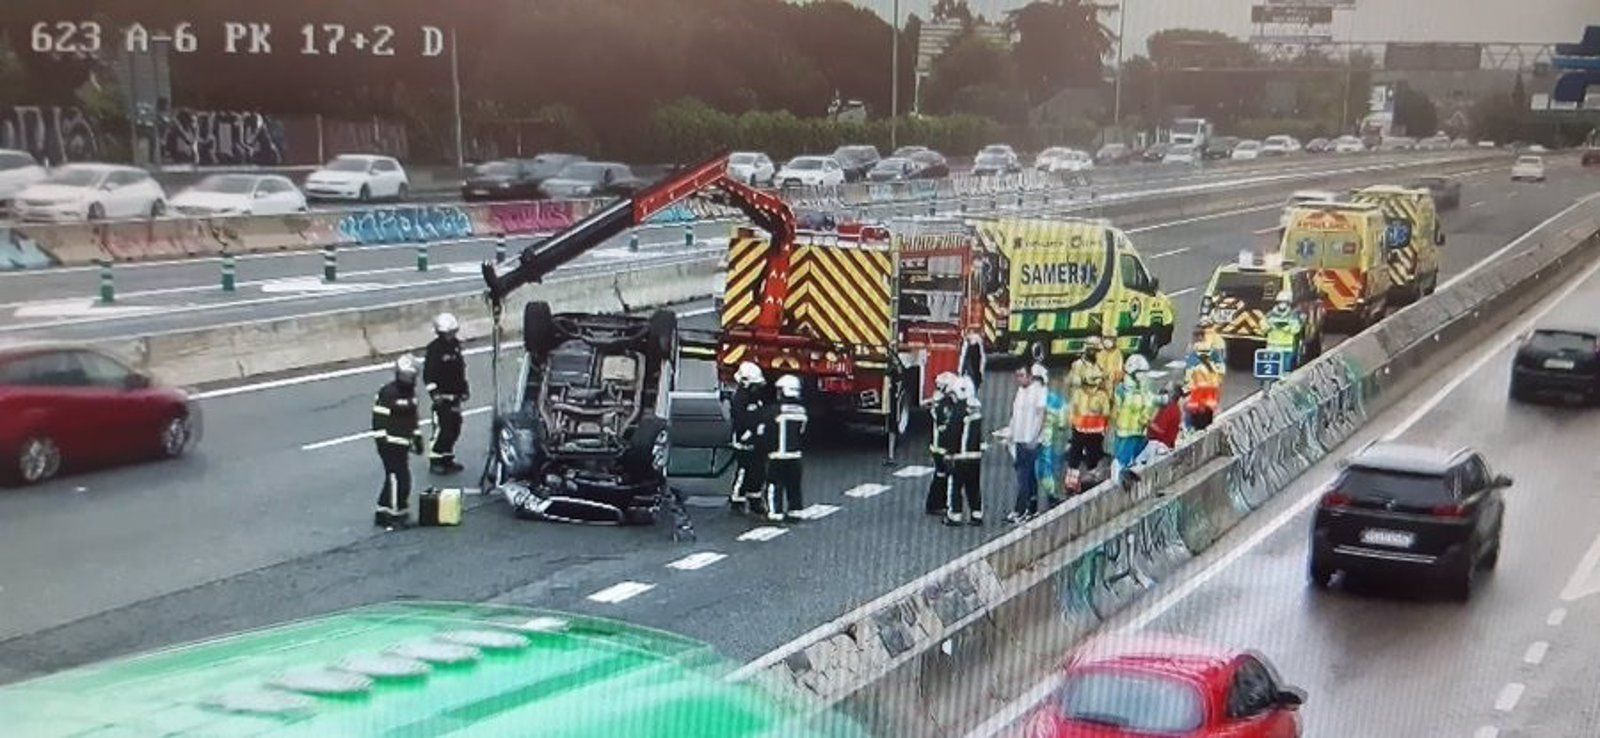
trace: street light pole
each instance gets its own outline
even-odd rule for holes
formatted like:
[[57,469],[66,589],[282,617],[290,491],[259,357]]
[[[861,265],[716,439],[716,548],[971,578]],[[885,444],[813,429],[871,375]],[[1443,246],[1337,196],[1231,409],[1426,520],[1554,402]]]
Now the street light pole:
[[451,68],[454,104],[454,128],[457,169],[464,168],[463,132],[461,108],[461,89],[459,73],[456,30],[452,26],[450,39],[451,53]]
[[1114,102],[1113,127],[1119,127],[1122,101],[1124,44],[1125,40],[1126,0],[1119,0],[1118,12],[1119,18],[1116,57],[1116,71],[1114,85]]
[[898,89],[899,59],[900,8],[899,0],[894,0],[892,7],[892,37],[891,52],[892,56],[891,65],[891,110],[890,131],[891,139],[890,143],[891,149],[897,148]]

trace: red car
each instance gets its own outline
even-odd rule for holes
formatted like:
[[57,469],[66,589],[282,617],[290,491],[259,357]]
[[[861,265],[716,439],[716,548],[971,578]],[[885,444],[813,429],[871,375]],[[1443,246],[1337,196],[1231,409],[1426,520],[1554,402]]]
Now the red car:
[[93,349],[71,346],[0,347],[0,482],[31,484],[49,479],[64,467],[81,468],[146,458],[173,458],[184,453],[195,439],[198,421],[184,392],[156,384],[150,377],[133,370],[111,356]]
[[1139,635],[1107,638],[1091,642],[1074,652],[1064,669],[1063,684],[1030,718],[1026,735],[1032,738],[1152,738],[1156,736],[1194,738],[1298,738],[1301,734],[1297,710],[1305,698],[1299,690],[1282,686],[1274,668],[1257,655],[1176,637]]

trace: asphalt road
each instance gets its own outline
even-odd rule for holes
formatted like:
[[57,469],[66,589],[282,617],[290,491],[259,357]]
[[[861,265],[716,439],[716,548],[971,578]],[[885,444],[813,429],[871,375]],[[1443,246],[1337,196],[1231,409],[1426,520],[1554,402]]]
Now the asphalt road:
[[[65,340],[91,340],[375,305],[475,291],[477,264],[495,253],[491,239],[470,239],[429,245],[430,272],[417,272],[415,245],[343,248],[339,253],[339,280],[332,285],[322,282],[322,254],[314,252],[249,255],[237,259],[237,292],[222,292],[219,260],[214,258],[117,265],[114,270],[116,301],[110,305],[97,302],[99,271],[94,267],[74,267],[22,272],[0,272],[0,336]],[[1333,158],[1290,158],[1203,169],[1152,167],[1111,170],[1133,172],[1122,183],[1085,191],[1049,204],[1030,202],[1025,212],[1089,208],[1121,198],[1137,198],[1185,187],[1211,188],[1242,181],[1259,182],[1261,177],[1282,177],[1288,189],[1303,175],[1307,180],[1328,172],[1392,164],[1415,156],[1376,155]],[[681,225],[640,229],[640,252],[649,259],[682,258],[688,251]],[[574,265],[573,269],[638,265],[627,236],[618,236]],[[718,249],[731,230],[729,222],[696,224],[693,232],[697,246]],[[976,198],[969,207],[1014,209],[1016,204],[997,198]],[[515,239],[507,245],[511,255],[532,239]],[[945,202],[942,207],[953,212],[957,204]],[[1159,178],[1144,179],[1153,170]]]
[[[810,456],[807,499],[822,516],[767,540],[750,539],[762,525],[731,515],[714,500],[721,483],[685,482],[694,497],[698,543],[674,544],[663,527],[593,527],[517,522],[497,499],[473,510],[461,528],[379,533],[369,526],[379,477],[371,441],[361,436],[371,398],[386,370],[354,368],[323,376],[224,390],[202,398],[206,435],[197,453],[180,461],[77,474],[34,488],[0,491],[0,681],[118,654],[374,601],[401,598],[491,600],[604,614],[709,640],[735,658],[751,658],[1001,533],[1001,526],[947,530],[921,514],[927,462],[924,437],[914,435],[890,464],[876,441],[843,434],[820,434]],[[1462,211],[1446,215],[1452,240],[1446,251],[1447,275],[1477,260],[1595,187],[1576,167],[1561,166],[1548,184],[1509,186],[1499,170],[1466,180]],[[1264,209],[1137,231],[1134,237],[1186,317],[1193,315],[1203,281],[1216,263],[1232,259],[1251,232],[1274,225],[1276,212]],[[490,393],[485,355],[470,358],[476,392],[460,452],[465,459],[480,459],[487,441],[483,405]],[[997,519],[1010,501],[1009,467],[998,451],[985,466],[988,507]],[[997,376],[983,390],[996,426],[1009,410],[1008,378]],[[704,306],[688,306],[685,324],[710,324]],[[1246,381],[1228,384],[1230,402],[1249,391]]]
[[[1307,736],[1454,736],[1478,738],[1594,737],[1600,709],[1594,654],[1600,639],[1600,498],[1593,481],[1600,470],[1592,443],[1600,434],[1600,417],[1591,409],[1511,403],[1506,395],[1515,338],[1533,324],[1593,324],[1600,311],[1600,280],[1592,265],[1573,277],[1570,294],[1554,294],[1503,329],[1477,337],[1400,403],[1385,413],[1170,582],[1105,628],[1110,632],[1152,631],[1179,634],[1262,652],[1279,667],[1285,680],[1309,693],[1302,712]],[[1496,570],[1481,577],[1470,602],[1454,602],[1432,588],[1398,578],[1343,581],[1327,592],[1309,586],[1306,571],[1312,509],[1319,487],[1336,473],[1336,462],[1377,436],[1448,449],[1466,446],[1482,451],[1495,471],[1513,475],[1516,484],[1507,493],[1502,555]]]

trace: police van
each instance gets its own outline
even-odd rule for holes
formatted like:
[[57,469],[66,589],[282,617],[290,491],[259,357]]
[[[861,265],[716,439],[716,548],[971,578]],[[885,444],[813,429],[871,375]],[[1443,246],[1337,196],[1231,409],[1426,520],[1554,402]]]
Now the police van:
[[1308,203],[1291,208],[1279,249],[1284,258],[1310,270],[1315,284],[1321,295],[1327,321],[1356,332],[1380,320],[1387,309],[1392,280],[1383,249],[1386,221],[1380,207],[1369,203]]
[[1415,189],[1381,184],[1353,191],[1351,197],[1352,202],[1374,204],[1383,211],[1385,222],[1383,249],[1391,280],[1390,303],[1396,305],[1407,304],[1433,292],[1438,283],[1439,249],[1445,239],[1431,192],[1425,189]]
[[994,341],[998,350],[1039,360],[1083,351],[1087,339],[1111,335],[1121,350],[1153,357],[1172,340],[1176,312],[1172,300],[1160,290],[1160,285],[1126,234],[1102,219],[1000,219],[974,221],[986,259],[987,307],[997,315],[1000,326]]
[[1256,255],[1244,252],[1237,262],[1221,265],[1213,273],[1200,303],[1200,315],[1211,320],[1226,344],[1229,363],[1235,366],[1247,366],[1256,350],[1264,347],[1267,333],[1267,316],[1280,295],[1288,294],[1291,307],[1299,317],[1302,328],[1296,353],[1302,363],[1321,354],[1323,346],[1324,306],[1312,272],[1286,261],[1278,254]]

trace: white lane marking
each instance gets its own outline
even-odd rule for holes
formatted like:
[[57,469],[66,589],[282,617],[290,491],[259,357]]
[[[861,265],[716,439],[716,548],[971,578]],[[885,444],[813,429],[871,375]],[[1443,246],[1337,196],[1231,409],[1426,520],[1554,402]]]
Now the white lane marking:
[[1523,659],[1524,662],[1531,665],[1537,665],[1541,664],[1547,654],[1550,644],[1545,641],[1537,641],[1529,645],[1524,654]]
[[1600,536],[1597,536],[1570,577],[1560,595],[1560,599],[1565,602],[1571,602],[1600,592],[1600,577],[1596,577],[1598,567],[1600,567]]
[[898,478],[914,478],[926,476],[931,474],[935,471],[932,467],[917,465],[911,465],[896,471],[892,475]]
[[615,604],[625,601],[654,588],[654,584],[632,581],[625,581],[589,595],[587,599],[596,602],[608,604]]
[[715,306],[709,306],[698,308],[677,313],[678,317],[695,317],[710,314],[716,311]]
[[362,282],[325,282],[320,277],[304,276],[270,280],[259,283],[258,287],[264,294],[285,294],[308,293],[331,294],[374,290],[381,287],[380,283]]
[[1512,190],[1508,195],[1508,199],[1513,199],[1519,197],[1519,192]]
[[892,488],[888,485],[873,483],[864,483],[848,489],[844,492],[844,496],[862,499],[871,498]]
[[[1230,550],[1162,597],[1151,603],[1150,607],[1131,620],[1123,629],[1124,634],[1141,630],[1216,577],[1227,567],[1244,556],[1319,500],[1321,496],[1310,491],[1261,528],[1255,531],[1237,547]],[[1507,331],[1505,340],[1487,345],[1473,362],[1385,435],[1385,439],[1392,440],[1411,428],[1436,407],[1454,390],[1474,375],[1519,337],[1528,328]],[[1531,325],[1559,306],[1571,293],[1584,284],[1600,269],[1600,262],[1595,262],[1525,321]]]
[[1554,627],[1558,627],[1562,625],[1567,615],[1567,610],[1564,608],[1556,608],[1550,612],[1546,619],[1547,625]]
[[[301,451],[311,451],[374,437],[378,434],[374,431],[365,431],[307,444],[300,446]],[[465,418],[487,413],[492,410],[492,406],[485,405],[463,411],[461,415]],[[419,426],[426,427],[432,424],[431,417],[420,420]]]
[[80,298],[74,299],[41,301],[28,303],[18,303],[13,313],[14,317],[66,318],[87,316],[112,317],[125,317],[153,312],[161,308],[153,306],[134,306],[100,303],[96,298]]
[[1167,294],[1168,298],[1180,296],[1197,291],[1197,287],[1192,286],[1172,292]]
[[1149,258],[1152,260],[1185,253],[1193,249],[1191,247],[1183,247],[1152,254]]
[[1500,712],[1509,712],[1515,709],[1525,689],[1525,684],[1513,682],[1503,686],[1495,701],[1495,709]]
[[817,503],[794,512],[795,516],[803,520],[817,520],[838,512],[841,508],[839,506]]
[[691,571],[698,570],[727,558],[726,554],[715,552],[697,552],[667,564],[668,568],[684,571]]
[[1491,726],[1481,726],[1474,734],[1474,738],[1498,738],[1499,732],[1498,728]]
[[1220,212],[1208,215],[1198,216],[1162,223],[1128,229],[1124,232],[1130,235],[1200,222],[1280,208],[1281,203],[1272,203],[1270,204]]
[[786,528],[770,526],[762,526],[750,530],[738,536],[735,540],[744,541],[769,541],[788,532]]
[[1485,201],[1478,201],[1472,203],[1467,206],[1468,209],[1473,209],[1481,207],[1486,204]]

